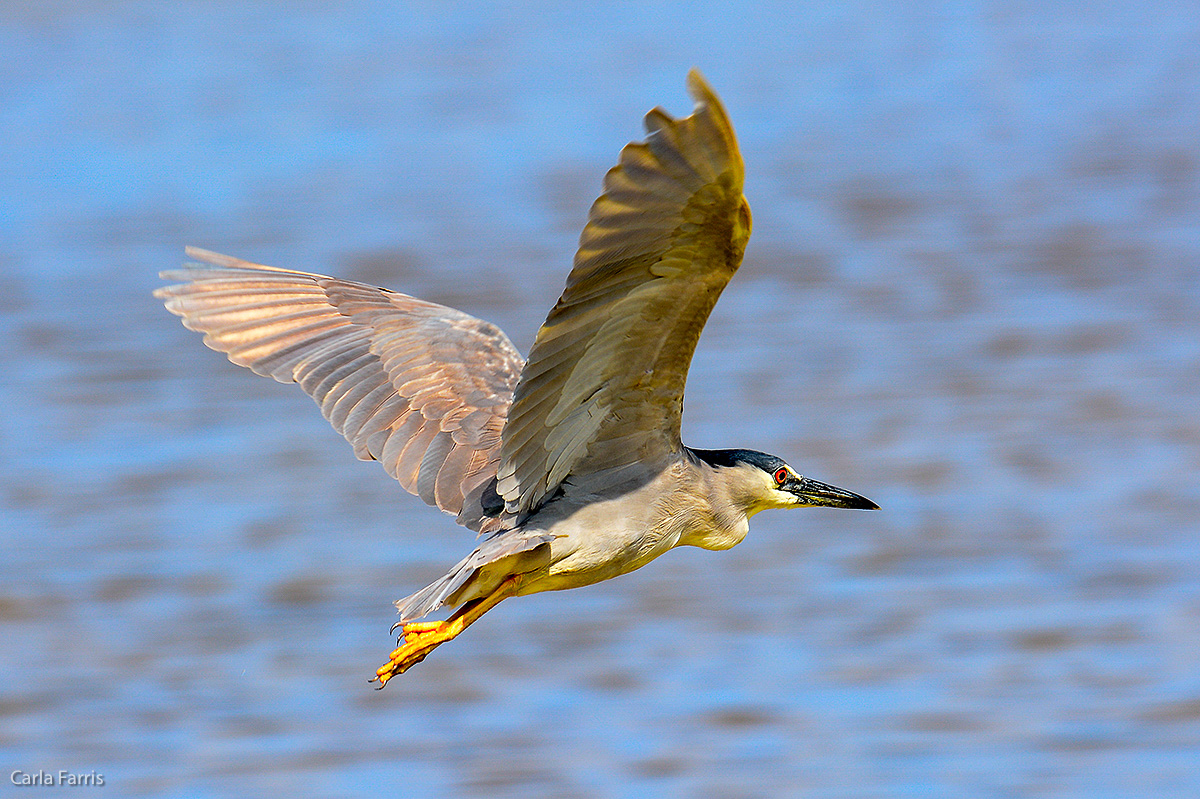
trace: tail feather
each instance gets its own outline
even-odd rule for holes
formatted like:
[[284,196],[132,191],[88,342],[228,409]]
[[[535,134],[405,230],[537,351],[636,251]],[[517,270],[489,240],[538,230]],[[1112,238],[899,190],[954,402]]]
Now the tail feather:
[[484,540],[477,549],[453,567],[448,573],[424,588],[396,602],[402,624],[424,617],[446,606],[456,606],[468,601],[488,596],[510,575],[532,572],[549,565],[550,557],[549,543],[556,536],[546,533],[526,533],[517,529],[500,532]]

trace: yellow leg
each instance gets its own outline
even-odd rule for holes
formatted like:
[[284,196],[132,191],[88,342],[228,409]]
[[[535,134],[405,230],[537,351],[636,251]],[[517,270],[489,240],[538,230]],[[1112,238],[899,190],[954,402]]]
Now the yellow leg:
[[379,690],[393,677],[403,673],[422,660],[439,645],[453,639],[485,613],[503,600],[516,594],[524,575],[513,575],[505,580],[493,593],[483,599],[475,600],[464,605],[445,621],[423,622],[412,622],[402,626],[402,645],[391,653],[389,663],[378,669],[375,677],[370,682],[379,682]]

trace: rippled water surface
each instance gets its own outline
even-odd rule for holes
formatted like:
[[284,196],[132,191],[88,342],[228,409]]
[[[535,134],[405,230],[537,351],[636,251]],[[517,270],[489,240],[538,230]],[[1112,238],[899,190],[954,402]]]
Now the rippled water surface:
[[[731,15],[722,4],[574,5],[65,2],[0,9],[0,541],[0,774],[97,772],[111,796],[779,797],[1009,796],[1192,797],[1200,794],[1200,25],[1192,3],[835,2],[760,4]],[[763,513],[745,543],[725,554],[680,549],[631,576],[590,588],[511,601],[381,693],[365,682],[390,650],[391,603],[466,554],[472,537],[400,490],[374,463],[359,463],[300,390],[258,378],[206,349],[149,295],[189,243],[272,264],[353,277],[450,304],[500,324],[523,350],[561,288],[576,238],[603,174],[653,104],[685,114],[684,72],[698,65],[725,99],[741,138],[756,229],[744,266],[717,308],[699,347],[689,385],[685,439],[697,447],[752,446],[782,455],[807,474],[870,495],[883,511]]]

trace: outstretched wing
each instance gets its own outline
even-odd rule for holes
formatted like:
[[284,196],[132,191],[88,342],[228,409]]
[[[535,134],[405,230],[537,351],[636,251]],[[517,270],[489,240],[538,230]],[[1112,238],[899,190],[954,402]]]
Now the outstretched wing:
[[500,434],[524,360],[499,328],[454,309],[355,282],[260,265],[190,247],[187,254],[200,262],[161,274],[164,279],[182,281],[154,292],[191,329],[203,332],[208,347],[227,354],[232,362],[282,382],[296,382],[317,402],[328,421],[352,444],[359,459],[376,459],[407,491],[453,515],[466,527],[482,532],[504,526],[492,485],[499,461]]
[[498,489],[510,513],[529,514],[571,474],[578,480],[590,475],[611,483],[645,465],[660,463],[679,451],[682,402],[687,372],[699,335],[719,295],[738,267],[750,232],[749,208],[742,195],[743,165],[732,126],[720,101],[695,69],[688,74],[688,90],[697,103],[692,115],[676,121],[659,108],[646,115],[647,140],[624,147],[618,165],[606,175],[603,195],[593,204],[565,290],[537,335],[518,387],[503,434]]

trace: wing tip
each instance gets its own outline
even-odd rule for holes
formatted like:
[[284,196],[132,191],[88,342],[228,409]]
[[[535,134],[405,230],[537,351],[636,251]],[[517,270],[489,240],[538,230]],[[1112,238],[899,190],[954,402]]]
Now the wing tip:
[[711,109],[714,114],[723,120],[725,127],[733,128],[729,121],[728,114],[719,96],[697,67],[692,67],[688,72],[686,78],[686,87],[690,97],[695,101],[696,107],[693,113],[697,114],[705,109]]
[[[698,68],[692,67],[687,73],[685,83],[687,91],[695,104],[691,116],[698,116],[711,109],[719,117],[725,120],[725,126],[730,127],[727,113],[720,98]],[[655,107],[645,115],[644,122],[648,132],[671,126],[678,120],[661,107]]]
[[184,249],[187,257],[202,261],[204,261],[214,257],[219,258],[224,257],[217,253],[206,249],[191,245],[186,245]]
[[709,83],[697,67],[691,67],[688,72],[686,78],[686,87],[689,94],[699,105],[719,103],[719,99]]
[[187,244],[185,248],[185,255],[197,262],[212,266],[216,266],[228,269],[247,269],[263,271],[297,273],[297,270],[286,269],[257,263]]
[[706,136],[718,150],[728,151],[733,162],[740,162],[740,153],[732,122],[722,101],[698,68],[692,67],[686,75],[686,87],[689,95],[695,103],[692,111],[688,116],[677,119],[660,107],[655,107],[645,115],[644,124],[648,135],[674,136],[682,128],[692,127],[704,131]]

